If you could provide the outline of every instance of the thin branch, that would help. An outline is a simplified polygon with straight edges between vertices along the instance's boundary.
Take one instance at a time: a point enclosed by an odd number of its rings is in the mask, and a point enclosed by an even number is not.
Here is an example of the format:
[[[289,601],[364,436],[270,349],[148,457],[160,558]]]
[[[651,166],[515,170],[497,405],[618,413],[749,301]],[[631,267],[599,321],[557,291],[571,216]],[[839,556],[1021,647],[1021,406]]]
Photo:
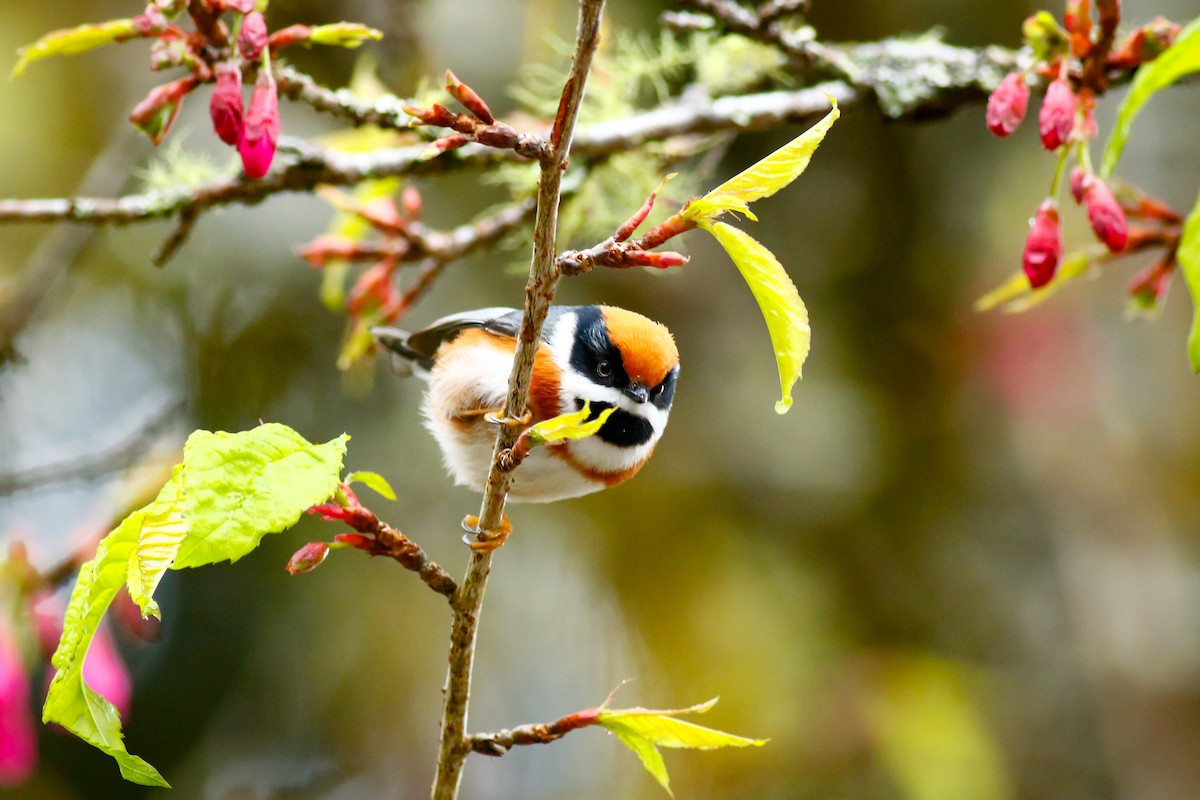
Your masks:
[[[473,751],[480,754],[496,757],[503,756],[514,746],[545,744],[558,740],[572,731],[596,724],[601,708],[592,708],[570,714],[550,723],[539,723],[527,724],[493,733],[474,734],[469,737],[469,743]]]
[[[427,586],[452,601],[458,589],[455,579],[440,565],[428,557],[422,548],[398,530],[377,519],[376,524],[371,531],[374,537],[370,554],[392,558],[405,568],[417,574]]]
[[[123,441],[102,450],[70,459],[64,462],[49,464],[17,472],[0,474],[0,497],[53,485],[81,480],[88,480],[107,476],[130,467],[155,444],[161,434],[177,421],[178,415],[185,405],[182,401],[176,401],[157,411],[140,425],[139,429]]]
[[[577,116],[597,44],[604,0],[581,0],[574,56],[550,138],[549,151],[541,162],[532,259],[521,327],[518,337],[503,416],[507,420],[521,419],[526,413],[531,375],[541,333],[558,278],[556,263],[556,238],[562,174],[570,150]],[[467,713],[476,636],[493,550],[475,549],[459,592],[453,600],[454,614],[437,771],[431,795],[434,800],[453,800],[457,795],[465,759],[471,748],[467,735]],[[478,519],[477,544],[487,544],[501,528],[510,475],[499,467],[499,454],[512,446],[519,432],[517,425],[501,425],[497,434],[492,462]]]
[[[873,103],[891,118],[925,118],[943,115],[969,104],[982,102],[1007,71],[1018,63],[1017,53],[1001,48],[973,49],[950,46],[930,36],[890,40],[844,47],[843,53],[854,63],[862,82],[832,81],[800,90],[768,92],[711,99],[701,92],[689,91],[657,108],[622,119],[589,125],[580,130],[571,151],[577,162],[591,160],[679,136],[727,131],[744,132],[810,121],[827,109],[826,93],[835,96],[844,109]],[[18,221],[37,222],[67,220],[90,224],[126,224],[186,214],[198,216],[212,208],[234,204],[255,204],[277,193],[310,191],[319,184],[351,185],[375,178],[435,174],[462,168],[484,168],[506,161],[521,160],[514,152],[472,144],[430,160],[423,144],[355,154],[330,151],[292,138],[281,141],[281,149],[288,158],[284,167],[257,181],[239,176],[190,187],[110,198],[0,199],[0,222]],[[403,100],[390,95],[367,103],[345,92],[322,89],[301,73],[285,69],[284,75],[298,98],[356,124],[400,124]]]

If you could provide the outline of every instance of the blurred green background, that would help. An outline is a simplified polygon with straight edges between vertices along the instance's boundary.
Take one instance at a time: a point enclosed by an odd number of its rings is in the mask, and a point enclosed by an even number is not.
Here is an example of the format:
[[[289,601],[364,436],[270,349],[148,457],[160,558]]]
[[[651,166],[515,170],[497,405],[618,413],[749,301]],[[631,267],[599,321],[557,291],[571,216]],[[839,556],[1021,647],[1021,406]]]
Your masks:
[[[1136,265],[1127,261],[1025,315],[975,314],[972,301],[1018,268],[1026,224],[1055,166],[1028,123],[1010,142],[988,135],[978,106],[929,125],[889,124],[867,109],[846,113],[797,185],[759,206],[754,233],[782,258],[810,308],[814,347],[789,415],[773,414],[778,385],[766,332],[750,294],[718,248],[693,236],[691,265],[670,275],[602,271],[562,284],[558,301],[617,303],[661,320],[676,334],[684,369],[669,433],[637,480],[583,500],[510,509],[517,532],[497,557],[482,624],[470,727],[482,731],[553,718],[600,702],[623,679],[617,706],[678,707],[721,695],[704,724],[772,740],[763,750],[665,753],[677,798],[965,799],[1200,798],[1200,393],[1183,351],[1191,303],[1179,285],[1155,324],[1124,319],[1124,287]],[[156,481],[191,428],[245,430],[261,419],[287,423],[314,440],[351,433],[349,468],[382,471],[402,497],[371,504],[458,575],[467,561],[457,524],[479,499],[449,483],[417,413],[421,387],[378,368],[373,387],[346,387],[335,366],[344,321],[318,303],[319,275],[290,253],[327,226],[329,208],[315,197],[287,196],[207,215],[173,263],[159,271],[148,257],[170,228],[159,223],[66,236],[36,225],[0,227],[0,280],[10,289],[30,260],[75,257],[16,345],[23,360],[0,368],[0,473],[13,476],[115,450],[165,410],[183,409],[136,471],[40,485],[0,496],[0,538],[25,540],[37,565],[50,565],[125,512],[129,483]],[[111,760],[74,739],[43,730],[40,771],[11,798],[424,798],[434,762],[449,617],[444,601],[394,564],[339,551],[316,573],[291,578],[282,566],[300,544],[333,532],[310,519],[235,565],[169,574],[162,587],[163,640],[149,647],[122,640],[136,683],[126,742],[175,784],[169,795],[122,783]],[[87,172],[106,194],[135,186],[114,177],[145,168],[153,149],[126,124],[127,111],[154,83],[142,44],[35,64],[21,81],[0,82],[0,196],[47,197],[75,193]],[[449,66],[503,111],[520,64],[553,56],[546,37],[570,38],[575,4],[540,0],[274,2],[271,23],[355,20],[383,29],[382,77],[401,94]],[[463,798],[662,798],[631,752],[592,729],[552,745],[468,761]],[[828,39],[861,40],[942,26],[951,43],[1016,45],[1029,3],[937,0],[816,3],[811,20]],[[1121,174],[1184,210],[1200,185],[1200,90],[1194,84],[1156,97],[1138,123]],[[0,15],[0,70],[8,71],[15,49],[50,29],[137,12],[136,2],[7,0]],[[466,308],[521,302],[522,276],[483,256],[453,267],[408,324]],[[468,175],[421,181],[430,225],[455,226],[500,196]],[[223,166],[234,154],[215,145],[202,102],[189,101],[171,137]],[[727,177],[796,134],[794,128],[740,138],[716,170]],[[297,63],[331,85],[348,79],[352,53],[299,53]],[[609,2],[610,26],[653,29],[660,3]],[[1192,0],[1126,2],[1128,23],[1195,14]],[[284,107],[284,133],[313,136],[334,126],[306,108]],[[1089,238],[1081,213],[1066,212],[1068,248]],[[1109,97],[1098,110],[1103,138],[1115,107]]]

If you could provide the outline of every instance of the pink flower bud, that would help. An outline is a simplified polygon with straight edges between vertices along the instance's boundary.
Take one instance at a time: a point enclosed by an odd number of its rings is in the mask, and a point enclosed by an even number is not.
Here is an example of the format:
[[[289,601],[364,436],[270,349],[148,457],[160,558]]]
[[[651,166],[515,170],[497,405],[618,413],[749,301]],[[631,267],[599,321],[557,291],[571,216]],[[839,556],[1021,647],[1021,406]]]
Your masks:
[[[182,79],[156,87],[132,110],[130,117],[131,122],[149,136],[153,144],[157,146],[165,136],[178,113],[184,96],[199,85],[199,80],[192,75]]]
[[[261,70],[258,76],[250,105],[245,115],[242,133],[238,141],[238,149],[243,163],[245,174],[252,179],[260,178],[267,173],[273,160],[280,131],[280,127],[277,90],[275,81],[269,70]]]
[[[0,622],[0,786],[13,786],[24,782],[37,765],[36,728],[31,705],[32,700],[31,685],[22,654],[18,647],[15,632],[7,623]]]
[[[987,127],[996,136],[1005,137],[1014,132],[1022,121],[1026,113],[1029,95],[1029,89],[1021,72],[1013,72],[1008,74],[989,97],[986,112]]]
[[[243,101],[241,75],[241,69],[236,63],[227,62],[216,66],[216,81],[210,103],[210,114],[214,129],[220,139],[227,145],[237,146],[243,130]]]
[[[1110,252],[1119,254],[1125,247],[1128,236],[1128,226],[1125,214],[1107,184],[1099,178],[1094,176],[1085,184],[1083,199],[1090,224],[1098,239],[1103,242]]]
[[[1050,83],[1039,113],[1039,131],[1043,145],[1047,150],[1054,151],[1067,142],[1073,130],[1078,99],[1065,78],[1059,78]]]
[[[268,31],[263,14],[256,10],[244,16],[237,41],[238,48],[243,57],[250,61],[257,61],[263,49],[267,45],[268,37]]]
[[[1023,252],[1023,268],[1032,288],[1039,288],[1046,285],[1053,278],[1062,254],[1062,244],[1058,212],[1052,200],[1047,199],[1038,208],[1032,221]]]
[[[289,560],[285,568],[290,574],[295,575],[311,571],[323,563],[330,549],[329,545],[324,542],[310,542],[294,553]]]

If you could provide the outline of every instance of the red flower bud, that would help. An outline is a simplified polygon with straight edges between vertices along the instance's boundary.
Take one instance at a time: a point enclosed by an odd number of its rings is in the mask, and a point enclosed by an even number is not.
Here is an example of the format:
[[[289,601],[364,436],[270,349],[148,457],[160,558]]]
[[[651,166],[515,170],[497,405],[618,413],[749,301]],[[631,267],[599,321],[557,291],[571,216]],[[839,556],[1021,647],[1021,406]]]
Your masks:
[[[377,258],[379,254],[372,249],[365,248],[360,240],[325,234],[298,248],[295,253],[315,268],[320,269],[325,267],[332,261],[349,261],[365,258]]]
[[[183,97],[199,85],[199,80],[192,75],[182,79],[156,87],[132,110],[130,117],[131,122],[149,136],[153,144],[157,146],[165,136],[178,113]]]
[[[461,147],[471,142],[471,137],[464,134],[458,134],[456,133],[436,139],[428,144],[422,151],[421,156],[424,159],[432,159],[444,153]]]
[[[401,197],[401,203],[406,217],[411,220],[416,221],[420,221],[422,214],[422,198],[418,189],[415,186],[409,185],[404,188]]]
[[[227,145],[236,146],[241,136],[243,128],[243,103],[241,73],[240,67],[231,61],[216,66],[216,82],[210,102],[210,114],[214,129],[220,139]]]
[[[308,43],[312,35],[312,26],[296,24],[275,31],[269,38],[269,45],[272,51],[298,43]]]
[[[986,112],[987,127],[996,136],[1005,137],[1014,132],[1022,121],[1026,113],[1029,95],[1029,89],[1021,72],[1012,72],[1007,75],[989,97]]]
[[[481,121],[489,125],[495,122],[493,115],[484,100],[473,90],[457,78],[452,71],[446,70],[446,88],[449,94],[459,101],[471,114]]]
[[[1174,270],[1174,261],[1165,260],[1156,263],[1138,272],[1133,278],[1127,288],[1134,311],[1154,312],[1159,308],[1166,297]]]
[[[1047,199],[1038,208],[1032,221],[1023,252],[1023,268],[1032,288],[1039,288],[1050,282],[1054,275],[1062,254],[1062,244],[1058,212],[1052,200]]]
[[[1047,150],[1054,151],[1067,142],[1074,127],[1078,99],[1065,78],[1058,78],[1049,85],[1039,113],[1039,131],[1043,145]]]
[[[324,561],[330,549],[329,545],[324,542],[310,542],[294,553],[289,560],[285,568],[292,575],[308,572],[314,569]]]
[[[678,252],[666,251],[656,251],[630,250],[625,255],[626,262],[631,265],[646,266],[661,269],[683,266],[689,261],[688,257]]]
[[[238,141],[238,149],[243,163],[245,174],[252,179],[260,178],[267,173],[273,160],[280,131],[280,124],[276,83],[269,70],[261,70],[258,76],[250,105],[245,115],[242,133]]]
[[[1128,225],[1124,212],[1110,189],[1104,181],[1094,176],[1085,183],[1083,198],[1089,221],[1096,235],[1112,253],[1119,253],[1125,248],[1128,235]]]
[[[263,14],[256,10],[244,16],[237,41],[238,48],[243,57],[250,61],[257,61],[268,41],[268,31]]]

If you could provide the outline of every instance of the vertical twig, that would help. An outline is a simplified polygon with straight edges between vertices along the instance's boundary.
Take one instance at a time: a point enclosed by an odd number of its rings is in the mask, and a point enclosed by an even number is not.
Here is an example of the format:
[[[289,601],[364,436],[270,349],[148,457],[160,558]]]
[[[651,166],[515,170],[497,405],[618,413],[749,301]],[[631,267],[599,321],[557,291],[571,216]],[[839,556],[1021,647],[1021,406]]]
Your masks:
[[[604,0],[581,0],[575,52],[552,131],[549,147],[541,160],[533,251],[521,328],[519,332],[503,417],[514,420],[523,416],[527,408],[530,380],[541,332],[558,278],[556,263],[556,235],[562,178],[584,89],[597,43]],[[432,800],[455,800],[464,763],[472,747],[467,735],[467,712],[477,628],[492,557],[491,552],[473,552],[466,574],[453,601],[453,621],[437,771],[431,794]],[[484,533],[500,529],[508,488],[508,474],[497,467],[500,452],[512,446],[520,431],[515,427],[501,425],[497,436],[491,467],[479,515],[478,529]]]

